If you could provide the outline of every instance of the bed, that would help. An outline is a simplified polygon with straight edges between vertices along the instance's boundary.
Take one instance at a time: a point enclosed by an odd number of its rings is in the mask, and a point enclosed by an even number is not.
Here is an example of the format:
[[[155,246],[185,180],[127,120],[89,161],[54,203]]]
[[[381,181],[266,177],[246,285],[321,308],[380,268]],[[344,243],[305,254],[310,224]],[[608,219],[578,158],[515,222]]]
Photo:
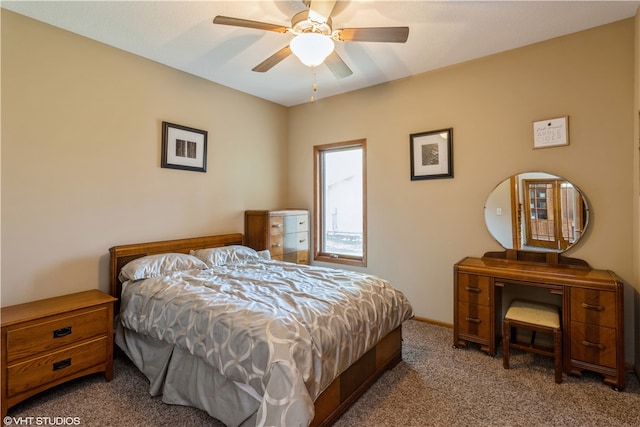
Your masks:
[[[162,396],[163,402],[198,407],[229,426],[236,425],[331,425],[387,370],[395,366],[401,359],[402,323],[413,316],[412,308],[404,296],[382,279],[357,272],[273,261],[267,251],[257,252],[244,246],[242,233],[220,235],[110,247],[110,276],[111,294],[119,299],[117,306],[116,343],[150,381],[150,394]]]

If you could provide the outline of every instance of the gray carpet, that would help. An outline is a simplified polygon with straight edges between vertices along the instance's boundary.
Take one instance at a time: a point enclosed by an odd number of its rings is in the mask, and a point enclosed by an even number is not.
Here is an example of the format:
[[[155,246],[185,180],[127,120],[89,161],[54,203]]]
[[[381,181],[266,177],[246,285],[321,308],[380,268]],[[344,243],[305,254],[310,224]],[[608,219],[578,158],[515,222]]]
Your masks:
[[[565,377],[562,384],[554,384],[552,363],[550,359],[516,351],[512,354],[511,369],[504,371],[500,357],[490,358],[472,345],[462,349],[452,349],[452,330],[447,328],[409,320],[404,326],[403,361],[384,375],[335,425],[340,427],[351,426],[545,426],[640,426],[640,385],[634,373],[627,373],[625,392],[616,392],[603,383],[597,374],[587,374],[581,378]],[[106,383],[102,375],[92,375],[48,390],[10,409],[8,415],[18,421],[18,417],[51,417],[59,425],[72,425],[77,421],[86,426],[223,426],[202,411],[186,407],[167,405],[148,394],[148,382],[124,356],[118,355],[115,360],[113,381]],[[66,421],[52,417],[78,417]],[[30,423],[36,426],[36,418]]]

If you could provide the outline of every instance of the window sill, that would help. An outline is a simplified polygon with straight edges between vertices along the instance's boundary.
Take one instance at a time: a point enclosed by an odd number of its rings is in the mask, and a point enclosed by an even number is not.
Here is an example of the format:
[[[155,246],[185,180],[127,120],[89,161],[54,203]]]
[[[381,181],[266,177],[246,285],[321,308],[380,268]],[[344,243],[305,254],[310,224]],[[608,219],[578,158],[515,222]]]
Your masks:
[[[356,266],[366,267],[367,266],[365,258],[360,258],[343,256],[332,254],[326,254],[314,254],[314,261],[331,263],[347,265]]]

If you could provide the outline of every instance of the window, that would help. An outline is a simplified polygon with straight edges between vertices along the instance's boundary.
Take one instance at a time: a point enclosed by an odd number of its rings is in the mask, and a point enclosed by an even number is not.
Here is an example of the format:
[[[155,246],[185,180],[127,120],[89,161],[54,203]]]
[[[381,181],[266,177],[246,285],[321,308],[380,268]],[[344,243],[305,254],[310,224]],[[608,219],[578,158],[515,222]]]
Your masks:
[[[318,146],[314,147],[315,167],[315,195],[314,260],[325,261],[353,265],[366,266],[366,169],[365,140],[352,141]]]

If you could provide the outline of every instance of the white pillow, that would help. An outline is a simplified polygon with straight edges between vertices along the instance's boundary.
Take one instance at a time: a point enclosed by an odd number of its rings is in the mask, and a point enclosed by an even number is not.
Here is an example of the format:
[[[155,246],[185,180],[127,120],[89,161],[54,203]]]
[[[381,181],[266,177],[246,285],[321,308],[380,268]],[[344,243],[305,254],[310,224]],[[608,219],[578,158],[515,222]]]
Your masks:
[[[155,277],[175,271],[195,269],[203,270],[208,267],[203,261],[192,255],[179,253],[167,253],[161,254],[145,256],[131,261],[122,268],[119,274],[119,278],[122,283],[128,280],[137,280]]]
[[[266,250],[257,251],[257,254],[260,259],[271,260],[271,257],[270,252],[267,248]]]
[[[223,247],[194,250],[190,251],[190,253],[206,263],[210,267],[220,266],[228,264],[232,264],[245,262],[249,260],[255,260],[259,258],[258,253],[253,249],[245,246],[237,245],[232,245]]]

